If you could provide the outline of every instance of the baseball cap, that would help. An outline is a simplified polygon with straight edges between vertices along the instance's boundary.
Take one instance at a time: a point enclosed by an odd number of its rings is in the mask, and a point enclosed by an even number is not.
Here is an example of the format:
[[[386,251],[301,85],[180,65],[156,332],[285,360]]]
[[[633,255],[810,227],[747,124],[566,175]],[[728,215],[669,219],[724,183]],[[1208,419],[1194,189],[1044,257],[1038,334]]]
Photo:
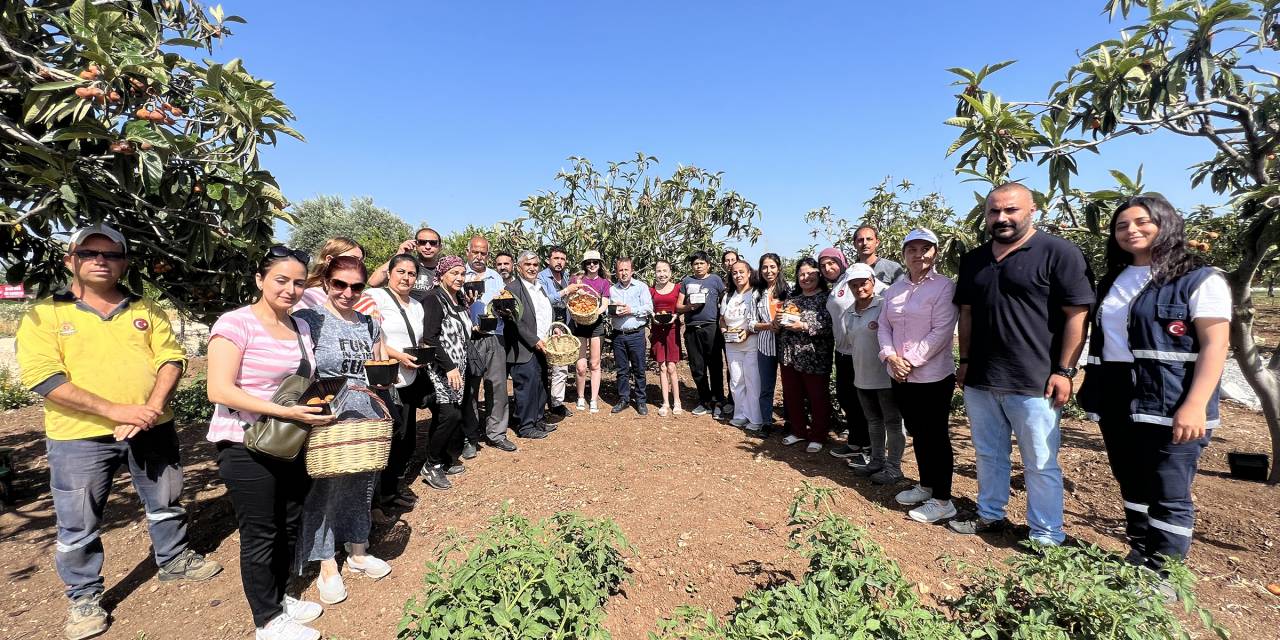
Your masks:
[[[929,230],[924,228],[917,228],[908,233],[904,239],[902,244],[904,248],[909,243],[916,240],[924,240],[936,246],[940,244],[936,234]]]
[[[863,263],[855,263],[848,268],[845,275],[846,279],[850,280],[867,279],[874,278],[875,274],[873,268]]]
[[[118,231],[108,225],[99,223],[93,225],[82,227],[74,232],[70,239],[70,248],[74,249],[89,238],[96,235],[102,236],[120,245],[125,253],[128,251],[125,237]]]

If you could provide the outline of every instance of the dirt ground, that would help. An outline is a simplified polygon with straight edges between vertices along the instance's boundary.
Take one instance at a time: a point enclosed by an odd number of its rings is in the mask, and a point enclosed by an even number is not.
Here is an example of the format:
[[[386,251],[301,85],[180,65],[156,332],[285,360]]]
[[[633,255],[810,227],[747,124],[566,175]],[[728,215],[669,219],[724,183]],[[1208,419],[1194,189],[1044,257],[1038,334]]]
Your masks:
[[[447,493],[414,483],[421,504],[391,525],[375,527],[373,553],[392,562],[394,573],[379,582],[348,578],[349,600],[329,608],[314,625],[332,638],[393,638],[403,602],[421,587],[421,567],[449,527],[475,532],[507,499],[521,513],[538,518],[567,508],[615,519],[638,550],[628,561],[634,581],[608,603],[607,627],[621,640],[641,638],[678,605],[691,604],[725,613],[743,591],[781,579],[791,579],[804,569],[800,558],[786,549],[787,505],[802,480],[839,488],[837,508],[864,526],[929,596],[955,595],[964,578],[944,570],[942,556],[996,562],[1014,553],[1023,531],[986,539],[953,535],[942,527],[913,523],[892,499],[897,488],[881,488],[854,476],[826,451],[814,455],[782,446],[778,437],[760,441],[705,417],[640,417],[630,410],[617,416],[578,414],[543,441],[518,441],[521,450],[513,455],[486,448]],[[107,604],[115,623],[105,638],[251,638],[252,624],[239,582],[238,539],[231,508],[199,426],[182,429],[192,545],[228,567],[222,575],[201,585],[158,583],[142,512],[125,474],[118,477],[105,522]],[[1227,406],[1224,423],[1204,458],[1194,493],[1200,513],[1190,565],[1200,578],[1199,595],[1218,620],[1241,639],[1280,638],[1280,599],[1264,589],[1280,577],[1280,488],[1229,479],[1227,451],[1268,451],[1265,425],[1258,415]],[[0,602],[0,640],[59,637],[67,607],[52,562],[54,526],[41,431],[40,406],[0,414],[0,446],[15,449],[18,503],[0,515],[0,558],[6,595]],[[1065,422],[1061,458],[1066,478],[1066,528],[1069,535],[1118,550],[1123,526],[1121,504],[1095,426],[1070,419]],[[973,509],[976,490],[974,456],[963,417],[952,419],[958,459],[955,491],[961,510]],[[1026,495],[1016,466],[1010,518],[1022,522]],[[915,477],[911,451],[905,471]]]

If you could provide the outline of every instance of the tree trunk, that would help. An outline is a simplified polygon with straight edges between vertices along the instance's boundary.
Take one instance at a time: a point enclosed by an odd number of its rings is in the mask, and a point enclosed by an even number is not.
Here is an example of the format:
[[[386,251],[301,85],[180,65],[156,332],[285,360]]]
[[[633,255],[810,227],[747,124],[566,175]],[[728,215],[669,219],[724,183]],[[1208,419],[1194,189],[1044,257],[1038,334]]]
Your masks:
[[[1232,290],[1234,316],[1230,328],[1230,343],[1242,373],[1259,398],[1268,427],[1271,441],[1271,466],[1267,482],[1274,484],[1280,482],[1280,353],[1273,353],[1269,364],[1263,361],[1252,333],[1256,311],[1252,302],[1252,288],[1253,280],[1276,238],[1277,230],[1271,228],[1274,213],[1256,202],[1245,204],[1255,212],[1243,236],[1243,251],[1239,268],[1228,276]]]

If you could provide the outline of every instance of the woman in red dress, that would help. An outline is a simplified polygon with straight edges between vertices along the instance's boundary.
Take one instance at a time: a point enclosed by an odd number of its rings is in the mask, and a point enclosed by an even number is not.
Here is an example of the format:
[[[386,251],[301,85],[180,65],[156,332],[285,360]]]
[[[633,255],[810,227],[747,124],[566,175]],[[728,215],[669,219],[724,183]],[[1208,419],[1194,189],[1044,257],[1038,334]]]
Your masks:
[[[662,396],[662,403],[657,413],[661,416],[666,416],[669,410],[674,416],[682,413],[679,392],[678,364],[681,358],[678,324],[679,317],[676,313],[676,306],[680,293],[680,286],[673,281],[670,263],[664,260],[657,260],[655,267],[655,282],[651,290],[655,315],[664,313],[670,314],[671,320],[665,324],[655,320],[650,329],[653,358],[658,365]],[[668,404],[668,392],[672,401]]]

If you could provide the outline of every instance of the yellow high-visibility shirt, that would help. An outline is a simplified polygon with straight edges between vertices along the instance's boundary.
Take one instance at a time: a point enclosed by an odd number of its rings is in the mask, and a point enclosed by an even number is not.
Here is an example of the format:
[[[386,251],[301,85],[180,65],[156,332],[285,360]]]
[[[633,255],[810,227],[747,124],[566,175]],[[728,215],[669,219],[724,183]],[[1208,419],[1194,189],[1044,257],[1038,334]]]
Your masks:
[[[66,291],[35,304],[22,319],[16,332],[16,352],[23,385],[44,396],[62,383],[69,383],[111,402],[121,404],[145,404],[154,388],[158,370],[168,362],[185,366],[186,357],[173,334],[166,312],[156,304],[131,295],[105,318]],[[70,440],[111,436],[117,425],[107,418],[79,411],[46,399],[45,408],[45,428],[47,437],[54,440]],[[172,420],[172,410],[167,407],[157,423]]]

